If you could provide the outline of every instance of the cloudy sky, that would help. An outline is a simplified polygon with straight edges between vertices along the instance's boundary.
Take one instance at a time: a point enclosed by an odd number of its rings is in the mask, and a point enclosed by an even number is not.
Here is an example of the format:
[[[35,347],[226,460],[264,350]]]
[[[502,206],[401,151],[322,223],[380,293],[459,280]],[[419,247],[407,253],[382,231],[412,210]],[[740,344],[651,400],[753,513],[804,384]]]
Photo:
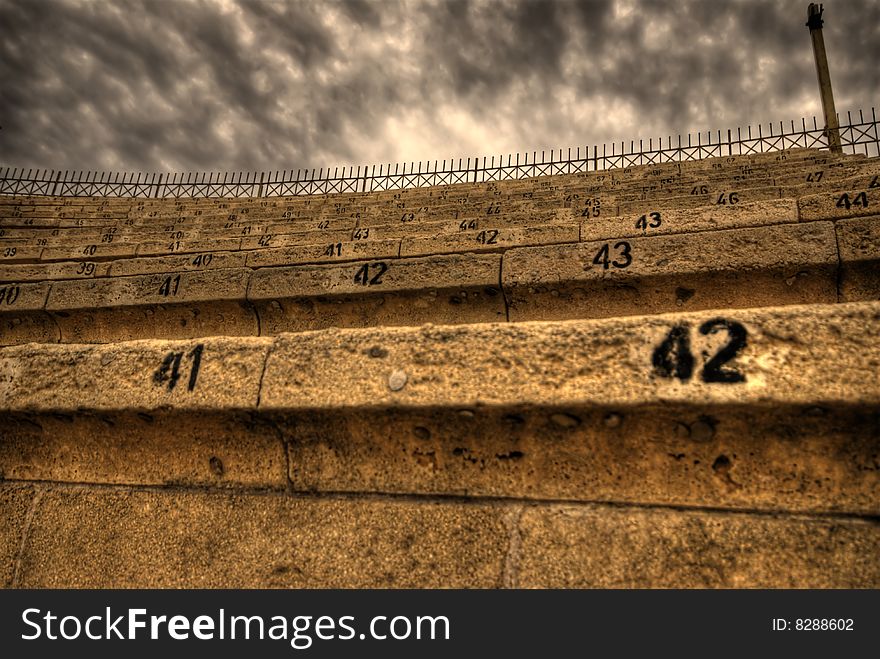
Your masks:
[[[646,0],[339,0],[268,2],[253,0],[119,0],[0,0],[0,166],[127,171],[273,170],[465,157],[588,145],[822,115],[805,13],[807,0],[686,1]],[[880,106],[880,0],[826,0],[824,31],[838,111]]]

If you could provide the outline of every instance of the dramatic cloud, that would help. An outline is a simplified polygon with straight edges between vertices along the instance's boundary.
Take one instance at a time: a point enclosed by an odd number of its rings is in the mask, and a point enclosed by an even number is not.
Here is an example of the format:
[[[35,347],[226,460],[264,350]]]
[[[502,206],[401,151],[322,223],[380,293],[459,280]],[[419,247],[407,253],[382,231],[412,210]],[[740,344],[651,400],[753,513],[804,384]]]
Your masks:
[[[804,1],[535,0],[505,1],[424,0],[241,2],[0,0],[0,166],[147,171],[267,170],[451,158],[519,152],[671,135],[821,115]],[[877,105],[880,83],[880,4],[874,0],[825,1],[825,35],[838,111]]]

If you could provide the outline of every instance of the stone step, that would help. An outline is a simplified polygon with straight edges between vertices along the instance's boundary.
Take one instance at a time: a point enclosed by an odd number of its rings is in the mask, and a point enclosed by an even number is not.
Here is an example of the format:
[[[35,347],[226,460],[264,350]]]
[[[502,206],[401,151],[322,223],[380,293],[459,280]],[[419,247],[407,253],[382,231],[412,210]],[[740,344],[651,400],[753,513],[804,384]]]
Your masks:
[[[307,492],[388,493],[639,504],[877,516],[879,511],[880,385],[874,375],[880,367],[880,302],[858,303],[708,311],[586,321],[330,330],[261,338],[217,338],[183,341],[140,341],[101,345],[26,345],[0,349],[0,415],[4,420],[0,470],[7,480],[273,488]]]

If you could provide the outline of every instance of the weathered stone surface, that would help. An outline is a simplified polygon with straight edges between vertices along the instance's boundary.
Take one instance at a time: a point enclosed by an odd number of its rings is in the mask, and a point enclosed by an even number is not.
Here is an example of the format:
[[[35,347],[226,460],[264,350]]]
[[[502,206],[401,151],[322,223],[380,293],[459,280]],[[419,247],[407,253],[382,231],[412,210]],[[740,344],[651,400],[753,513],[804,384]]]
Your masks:
[[[12,585],[16,561],[22,545],[22,537],[26,524],[27,515],[35,496],[33,487],[29,485],[22,485],[1,483],[0,488],[0,547],[0,587],[7,588]]]
[[[661,208],[673,209],[678,208],[693,208],[717,205],[729,205],[732,199],[731,195],[735,195],[736,203],[747,203],[771,200],[780,198],[780,189],[774,186],[760,187],[753,187],[744,181],[742,186],[726,186],[717,188],[704,194],[701,190],[680,196],[657,198],[648,203],[642,200],[634,201],[621,201],[618,207],[618,215],[640,214]]]
[[[215,337],[201,341],[168,342],[157,340],[139,341],[108,345],[71,346],[30,344],[0,350],[0,412],[74,412],[80,410],[128,410],[145,411],[168,408],[199,409],[248,409],[256,406],[262,369],[269,343],[260,339]]]
[[[50,317],[43,311],[51,286],[49,282],[30,283],[24,282],[0,283],[0,346],[16,345],[31,342],[53,343],[59,341],[59,330]]]
[[[578,242],[579,236],[579,227],[575,224],[504,228],[491,228],[491,221],[484,222],[486,229],[462,231],[458,233],[406,239],[401,242],[401,256],[410,256],[464,252],[486,252],[501,251],[516,246],[537,245]]]
[[[245,295],[250,269],[219,269],[194,272],[184,272],[57,282],[53,285],[46,307],[61,329],[61,341],[68,343],[81,343],[121,341],[145,338],[189,338],[214,335],[258,335],[257,317],[245,300]]]
[[[793,199],[775,200],[699,207],[690,209],[678,209],[651,211],[617,217],[601,217],[584,219],[581,224],[581,240],[585,242],[612,238],[683,233],[798,222],[797,202]]]
[[[786,304],[825,303],[837,301],[836,283],[838,259],[833,226],[826,222],[795,225],[781,225],[676,235],[638,237],[600,242],[512,249],[504,254],[502,280],[511,321],[606,317],[693,309],[746,308]]]
[[[874,515],[880,512],[880,483],[875,466],[880,448],[880,408],[876,405],[787,406],[782,398],[766,404],[705,406],[697,395],[687,403],[643,406],[597,407],[587,404],[562,407],[529,406],[363,409],[292,414],[277,421],[289,446],[290,480],[295,491],[415,493],[583,501],[608,501],[746,509],[853,512]]]
[[[520,522],[520,547],[516,586],[527,588],[880,588],[880,525],[876,521],[624,508],[600,506],[527,507]]]
[[[210,238],[212,239],[174,240],[167,240],[138,244],[136,253],[137,257],[156,255],[170,255],[176,253],[190,253],[195,254],[208,251],[235,251],[240,249],[241,238]]]
[[[22,246],[12,245],[8,246],[0,242],[0,264],[5,264],[21,262],[34,262],[40,259],[40,256],[44,249],[43,247]]]
[[[0,471],[9,479],[83,483],[228,486],[284,489],[288,482],[285,449],[278,434],[272,426],[248,414],[229,409],[214,414],[188,410],[184,414],[159,410],[139,412],[122,408],[113,411],[54,413],[0,413]]]
[[[230,252],[215,251],[194,254],[125,259],[114,261],[110,266],[110,276],[121,276],[160,273],[174,273],[193,270],[220,269],[225,268],[239,268],[244,267],[247,255],[242,252]]]
[[[400,240],[361,240],[363,241],[325,243],[282,248],[272,248],[253,251],[247,255],[247,266],[256,267],[286,265],[302,263],[316,263],[335,262],[370,259],[395,258],[399,256],[400,248]]]
[[[880,384],[865,375],[880,365],[880,308],[877,303],[793,306],[761,309],[698,312],[583,321],[404,328],[347,329],[279,336],[267,361],[261,396],[261,409],[276,410],[358,407],[375,408],[426,405],[476,406],[537,405],[646,405],[652,402],[767,403],[786,401],[789,405],[856,402],[873,405],[880,402]],[[672,328],[686,325],[694,359],[692,376],[684,380],[657,374],[652,355],[668,337]],[[744,327],[746,346],[718,370],[740,371],[746,381],[726,384],[702,381],[706,360],[735,339],[720,324],[712,322],[720,318]],[[388,390],[387,378],[396,369],[408,373],[407,385],[398,392]],[[380,348],[381,359],[370,355],[373,348]],[[675,366],[673,350],[668,359]]]
[[[441,255],[427,258],[363,262],[335,265],[259,269],[253,272],[247,298],[255,307],[260,320],[260,335],[336,327],[358,327],[382,325],[418,325],[430,322],[449,324],[487,322],[506,320],[505,303],[499,287],[500,255]]]
[[[114,258],[130,257],[134,256],[138,246],[134,243],[125,243],[117,241],[110,243],[103,243],[99,241],[95,243],[58,246],[48,246],[44,248],[40,257],[42,262],[59,261],[90,260],[104,260]]]
[[[841,301],[874,300],[880,299],[880,215],[861,219],[842,220],[836,223],[836,227],[841,265],[840,290]]]
[[[864,189],[841,190],[831,193],[826,193],[798,198],[798,205],[801,220],[832,219],[840,219],[872,215],[876,214],[880,208],[880,188],[868,188]]]
[[[297,497],[274,494],[255,495],[181,492],[127,492],[65,488],[46,491],[22,558],[20,585],[24,587],[165,587],[225,588],[312,587],[500,587],[508,538],[501,509],[488,505]]]
[[[110,263],[75,261],[66,262],[33,264],[24,264],[4,266],[0,266],[0,282],[41,282],[47,280],[89,278],[107,276],[110,270]],[[48,295],[48,288],[45,293]]]

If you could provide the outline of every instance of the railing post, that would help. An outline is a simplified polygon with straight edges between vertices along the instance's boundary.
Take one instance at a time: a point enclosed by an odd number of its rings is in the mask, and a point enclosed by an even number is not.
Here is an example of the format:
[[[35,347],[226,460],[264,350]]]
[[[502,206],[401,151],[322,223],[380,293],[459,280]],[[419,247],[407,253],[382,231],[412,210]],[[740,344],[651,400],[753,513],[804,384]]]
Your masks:
[[[823,22],[822,18],[823,6],[810,3],[808,7],[808,20],[806,24],[810,31],[816,66],[818,82],[825,121],[825,130],[830,150],[835,153],[842,153],[839,131],[839,126],[834,103],[832,87],[825,49],[822,31]]]

